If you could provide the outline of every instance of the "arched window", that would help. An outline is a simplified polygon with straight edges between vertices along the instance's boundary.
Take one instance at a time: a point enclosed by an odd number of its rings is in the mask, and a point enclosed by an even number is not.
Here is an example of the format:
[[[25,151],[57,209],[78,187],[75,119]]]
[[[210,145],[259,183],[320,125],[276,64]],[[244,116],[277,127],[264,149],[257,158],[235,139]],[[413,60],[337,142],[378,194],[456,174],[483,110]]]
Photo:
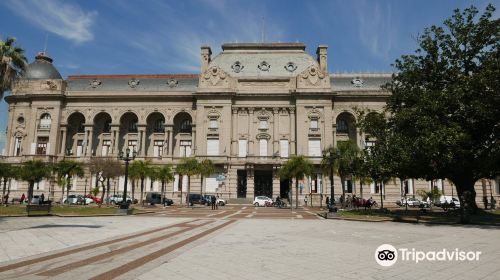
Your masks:
[[[134,119],[130,120],[128,127],[128,132],[132,133],[136,133],[138,131],[137,127],[138,121],[137,119]]]
[[[348,124],[346,120],[345,119],[341,119],[337,121],[336,132],[339,133],[344,133],[348,134],[349,132]]]
[[[182,133],[191,133],[192,131],[191,120],[189,119],[185,119],[181,122],[179,131]]]
[[[39,128],[43,129],[47,129],[50,128],[51,124],[51,117],[49,113],[45,113],[41,115],[40,121]]]
[[[165,129],[164,128],[164,120],[162,119],[157,119],[156,121],[155,119],[154,128],[153,127],[154,131],[154,132],[159,133],[163,133]]]
[[[85,131],[85,121],[84,119],[80,121],[78,125],[77,132],[80,133],[84,133]]]
[[[105,121],[103,128],[103,132],[106,133],[110,133],[111,127],[111,120],[109,119]]]

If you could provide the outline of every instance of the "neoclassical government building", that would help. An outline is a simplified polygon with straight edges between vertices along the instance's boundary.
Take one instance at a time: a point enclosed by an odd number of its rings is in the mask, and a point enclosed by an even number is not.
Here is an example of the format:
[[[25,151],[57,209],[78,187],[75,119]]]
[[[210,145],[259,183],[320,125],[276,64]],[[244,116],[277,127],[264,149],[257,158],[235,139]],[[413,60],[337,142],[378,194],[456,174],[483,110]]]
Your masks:
[[[232,43],[222,45],[222,52],[214,56],[209,46],[201,47],[201,68],[199,74],[117,75],[76,75],[63,78],[54,66],[50,57],[43,53],[38,54],[7,100],[9,107],[7,141],[3,157],[5,161],[19,163],[33,158],[54,162],[65,158],[85,162],[94,157],[115,157],[127,148],[137,152],[136,160],[149,160],[158,165],[169,164],[175,166],[184,157],[194,156],[200,159],[210,158],[216,165],[217,172],[205,179],[203,191],[199,177],[191,179],[191,191],[217,194],[226,198],[252,201],[256,195],[285,196],[290,187],[288,181],[280,181],[277,172],[290,155],[299,154],[307,156],[315,165],[314,175],[299,181],[301,202],[306,194],[317,205],[320,199],[330,195],[330,184],[328,176],[324,176],[319,165],[324,148],[349,139],[354,141],[362,148],[370,144],[356,126],[355,109],[381,111],[389,94],[379,87],[391,79],[391,74],[329,74],[328,69],[327,45],[319,45],[314,56],[310,55],[303,43]],[[430,182],[409,179],[401,184],[396,180],[387,184],[384,191],[385,199],[394,202],[405,192],[413,196],[418,188],[430,188]],[[379,188],[372,184],[360,188],[359,183],[348,181],[345,192],[380,199]],[[181,192],[186,190],[187,178],[176,175],[175,180],[167,185],[167,196],[179,201]],[[484,181],[477,184],[478,201],[492,193],[498,199],[499,183]],[[53,181],[45,180],[35,186],[35,194],[43,192],[57,198],[60,190]],[[95,184],[95,179],[88,175],[83,178],[74,178],[72,192],[82,193]],[[26,183],[11,181],[11,198],[26,192]],[[454,195],[455,189],[448,182],[439,180],[434,184],[447,195]],[[123,177],[113,181],[112,192],[123,191]],[[147,182],[147,191],[159,191],[159,182]],[[340,178],[335,177],[335,195],[342,193]]]

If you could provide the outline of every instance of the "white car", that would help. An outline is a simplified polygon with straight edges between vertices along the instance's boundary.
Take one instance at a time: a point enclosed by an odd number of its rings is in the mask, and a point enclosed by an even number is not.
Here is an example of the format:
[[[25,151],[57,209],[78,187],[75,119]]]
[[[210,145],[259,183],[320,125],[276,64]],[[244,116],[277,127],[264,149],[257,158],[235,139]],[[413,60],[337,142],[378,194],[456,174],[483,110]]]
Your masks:
[[[254,198],[254,200],[253,205],[257,207],[258,206],[265,206],[265,203],[268,202],[272,203],[273,201],[272,199],[266,196],[258,196]]]
[[[439,199],[439,205],[443,205],[443,204],[447,203],[451,205],[452,203],[453,202],[456,208],[460,208],[460,201],[456,198],[449,196],[445,196],[441,195]]]
[[[123,196],[121,195],[113,195],[109,197],[109,203],[114,204],[118,204],[122,202],[123,200]],[[132,201],[130,197],[128,195],[127,197],[127,202],[131,202]]]
[[[81,195],[69,195],[68,197],[64,197],[62,203],[65,204],[79,204],[79,203],[83,204],[83,199],[85,199],[85,204],[89,204],[94,203],[94,200],[92,198],[86,197],[85,198]]]
[[[411,198],[404,199],[406,198],[402,198],[400,203],[403,208],[407,203],[408,207],[419,207],[422,203],[422,202],[415,198],[409,197]]]

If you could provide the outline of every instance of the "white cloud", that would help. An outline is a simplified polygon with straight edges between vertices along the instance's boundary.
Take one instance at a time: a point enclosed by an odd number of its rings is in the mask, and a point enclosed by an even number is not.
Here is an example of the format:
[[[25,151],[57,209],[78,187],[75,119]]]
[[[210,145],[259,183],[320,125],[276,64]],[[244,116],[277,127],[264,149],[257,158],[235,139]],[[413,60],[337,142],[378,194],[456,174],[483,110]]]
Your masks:
[[[4,5],[9,8],[15,13],[23,17],[34,25],[44,30],[51,32],[69,40],[80,43],[92,40],[94,36],[91,30],[92,25],[97,17],[97,12],[93,11],[88,12],[83,10],[77,5],[59,0],[49,0],[39,1],[35,0],[23,1],[12,0]]]

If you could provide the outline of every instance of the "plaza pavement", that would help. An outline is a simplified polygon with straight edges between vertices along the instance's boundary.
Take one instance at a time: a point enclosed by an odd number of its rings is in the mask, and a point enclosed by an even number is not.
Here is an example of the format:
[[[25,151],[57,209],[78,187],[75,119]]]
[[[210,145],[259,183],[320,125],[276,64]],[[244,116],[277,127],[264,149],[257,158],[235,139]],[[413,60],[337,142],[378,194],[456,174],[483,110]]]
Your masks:
[[[272,209],[248,207],[244,209],[227,207],[214,211],[207,209],[169,209],[144,216],[63,218],[59,217],[34,217],[0,218],[0,279],[222,279],[455,279],[500,279],[500,229],[492,227],[407,224],[386,222],[360,222],[318,219],[307,210]],[[432,262],[426,261],[419,263],[398,261],[393,267],[381,267],[374,260],[375,249],[383,243],[425,251],[443,249],[481,251],[480,260],[471,262],[457,261]]]

